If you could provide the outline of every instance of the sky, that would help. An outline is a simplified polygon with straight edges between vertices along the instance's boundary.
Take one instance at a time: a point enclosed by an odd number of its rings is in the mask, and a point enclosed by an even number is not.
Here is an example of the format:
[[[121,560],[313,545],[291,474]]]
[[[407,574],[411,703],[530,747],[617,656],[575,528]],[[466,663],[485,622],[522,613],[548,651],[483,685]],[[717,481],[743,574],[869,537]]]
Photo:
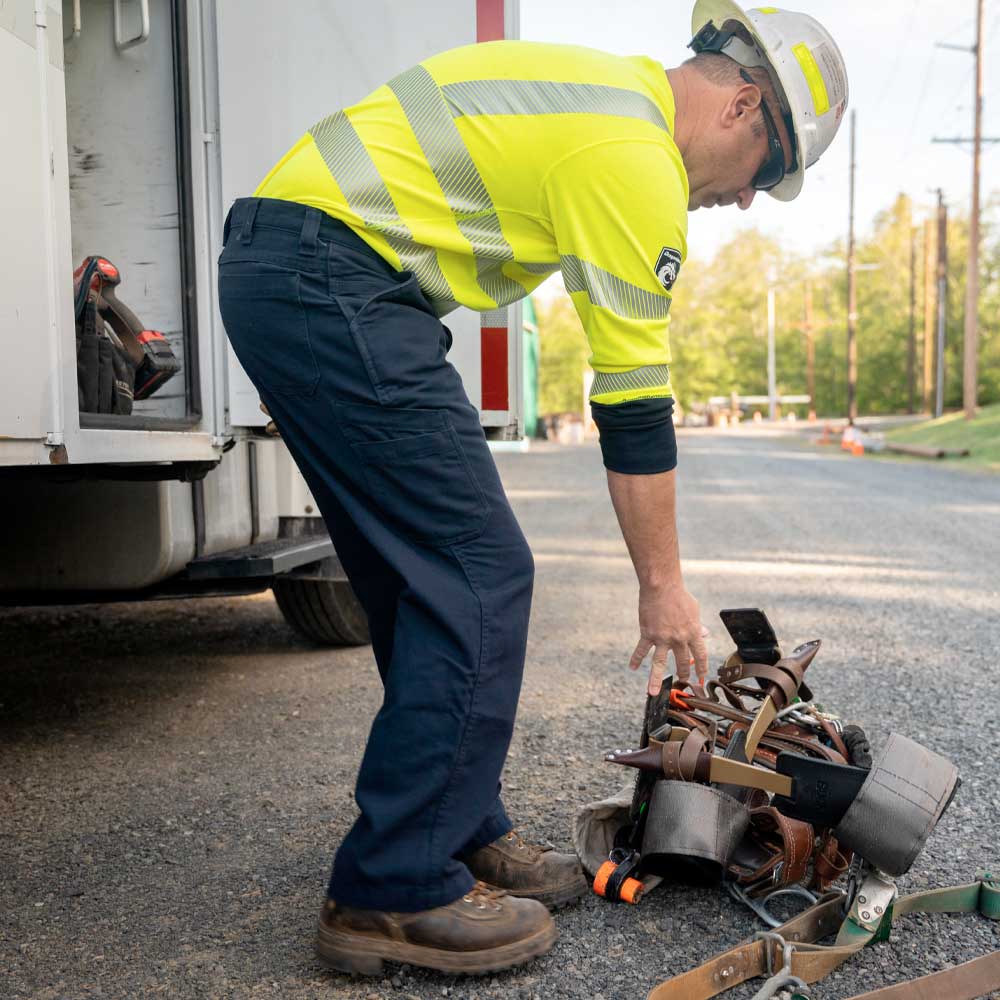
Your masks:
[[[793,0],[791,7],[814,16],[834,35],[846,62],[850,86],[850,107],[857,110],[856,232],[861,236],[901,190],[929,210],[940,185],[951,208],[968,211],[972,170],[971,145],[931,144],[933,136],[972,136],[973,54],[934,47],[937,41],[972,46],[975,32],[975,0]],[[695,211],[689,215],[689,255],[704,260],[742,228],[755,225],[798,253],[817,250],[846,235],[849,197],[849,123],[846,119],[829,150],[807,173],[803,192],[795,202],[782,204],[761,193],[745,214],[734,206]],[[645,54],[671,67],[689,57],[691,2],[679,0],[520,0],[521,38],[584,45],[623,55]],[[983,136],[1000,136],[1000,0],[986,0],[984,19],[984,95]],[[982,188],[984,196],[999,185],[1000,150],[983,145]]]

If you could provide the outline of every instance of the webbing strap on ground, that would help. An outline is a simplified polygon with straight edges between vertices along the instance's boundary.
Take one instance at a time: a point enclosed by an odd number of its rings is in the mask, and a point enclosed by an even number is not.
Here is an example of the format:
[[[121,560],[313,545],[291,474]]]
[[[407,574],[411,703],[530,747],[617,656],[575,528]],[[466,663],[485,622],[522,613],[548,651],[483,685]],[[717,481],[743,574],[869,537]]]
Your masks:
[[[846,935],[842,926],[845,895],[832,892],[815,905],[773,932],[793,947],[789,972],[807,983],[818,982],[879,935],[852,924]],[[781,956],[769,940],[748,941],[654,987],[647,1000],[707,1000],[755,977],[769,976],[780,967]],[[1000,951],[917,980],[862,995],[864,1000],[933,1000],[946,995],[951,1000],[971,1000],[1000,987]],[[991,919],[1000,919],[1000,886],[988,875],[981,881],[917,893],[896,899],[888,919],[893,920],[909,913],[976,913]],[[838,930],[842,930],[834,947],[814,943]]]

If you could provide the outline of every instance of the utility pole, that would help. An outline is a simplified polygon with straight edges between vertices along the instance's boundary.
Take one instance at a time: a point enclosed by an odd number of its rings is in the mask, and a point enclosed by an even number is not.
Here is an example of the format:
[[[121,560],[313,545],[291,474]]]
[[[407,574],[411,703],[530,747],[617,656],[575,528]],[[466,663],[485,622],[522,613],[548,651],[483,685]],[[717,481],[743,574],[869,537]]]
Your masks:
[[[916,230],[911,224],[910,259],[909,334],[908,339],[907,366],[908,404],[908,413],[913,414],[915,410],[915,386],[916,348],[915,323],[916,291]]]
[[[943,191],[939,188],[937,192],[938,197],[937,282],[937,349],[935,417],[939,417],[943,414],[944,398],[944,363],[947,291],[947,207],[944,201]]]
[[[978,384],[978,352],[979,346],[978,325],[980,222],[980,165],[982,144],[1000,142],[1000,138],[983,138],[982,133],[983,79],[982,65],[984,0],[976,0],[976,43],[971,47],[937,42],[938,47],[970,52],[975,57],[974,109],[973,138],[933,138],[934,142],[960,144],[972,141],[973,145],[973,171],[969,229],[969,241],[964,330],[963,396],[963,405],[966,418],[971,419],[976,413]]]
[[[807,364],[807,393],[810,398],[808,417],[813,422],[816,418],[815,375],[815,346],[813,334],[813,311],[812,284],[810,279],[806,279],[805,283],[804,316],[804,329],[806,340]]]
[[[775,344],[775,294],[776,274],[773,264],[768,270],[767,303],[767,361],[769,412],[769,421],[775,421],[777,413],[777,402]]]
[[[923,263],[924,295],[923,301],[924,309],[923,362],[922,395],[922,407],[921,412],[930,414],[932,406],[931,398],[933,383],[934,331],[935,304],[934,299],[934,224],[930,218],[924,221],[924,259]]]
[[[856,291],[854,225],[855,205],[855,184],[856,162],[855,154],[856,138],[856,110],[852,109],[850,125],[849,222],[847,256],[847,314],[848,414],[848,424],[853,425],[857,416],[856,384],[857,378],[856,322],[857,316]]]
[[[980,186],[980,163],[982,138],[983,74],[982,70],[983,30],[983,14],[984,0],[977,0],[975,55],[975,93],[972,198],[969,225],[969,243],[964,332],[963,405],[966,420],[975,417],[977,404],[978,362],[979,339],[978,334]]]

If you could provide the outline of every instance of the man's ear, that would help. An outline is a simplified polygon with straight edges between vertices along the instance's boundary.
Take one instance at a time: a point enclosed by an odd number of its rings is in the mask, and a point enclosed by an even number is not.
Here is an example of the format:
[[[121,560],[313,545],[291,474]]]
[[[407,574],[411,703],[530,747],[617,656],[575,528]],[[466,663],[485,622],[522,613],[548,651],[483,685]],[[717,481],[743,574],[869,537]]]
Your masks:
[[[756,85],[744,83],[733,94],[724,111],[723,118],[726,125],[731,126],[754,118],[755,114],[761,103],[761,91]]]

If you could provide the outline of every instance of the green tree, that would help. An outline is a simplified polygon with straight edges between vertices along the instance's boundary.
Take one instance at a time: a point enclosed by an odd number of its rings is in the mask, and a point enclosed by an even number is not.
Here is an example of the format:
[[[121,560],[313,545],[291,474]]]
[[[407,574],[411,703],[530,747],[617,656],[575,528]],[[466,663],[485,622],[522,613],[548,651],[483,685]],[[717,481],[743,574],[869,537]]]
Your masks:
[[[846,413],[846,250],[843,238],[832,243],[821,253],[799,255],[786,252],[774,239],[750,229],[722,246],[711,260],[688,259],[675,288],[669,332],[672,356],[671,376],[677,397],[686,409],[715,395],[767,393],[767,274],[772,265],[776,273],[776,371],[779,394],[804,393],[808,384],[804,310],[806,281],[812,286],[816,410],[820,416]],[[934,215],[935,205],[917,206],[901,193],[856,241],[857,285],[858,410],[863,414],[906,412],[909,400],[908,359],[910,328],[910,234],[917,232],[916,279],[916,398],[920,402],[923,353],[923,220]],[[585,336],[568,297],[560,297],[540,309],[542,411],[579,409],[587,351]],[[983,405],[1000,400],[1000,196],[994,196],[983,208],[980,287],[980,400]],[[967,216],[958,210],[949,217],[946,321],[945,404],[950,408],[961,406],[964,315],[968,237]]]
[[[582,325],[569,296],[564,294],[545,302],[535,299],[539,330],[539,414],[581,412],[583,405],[583,380],[590,351]]]

